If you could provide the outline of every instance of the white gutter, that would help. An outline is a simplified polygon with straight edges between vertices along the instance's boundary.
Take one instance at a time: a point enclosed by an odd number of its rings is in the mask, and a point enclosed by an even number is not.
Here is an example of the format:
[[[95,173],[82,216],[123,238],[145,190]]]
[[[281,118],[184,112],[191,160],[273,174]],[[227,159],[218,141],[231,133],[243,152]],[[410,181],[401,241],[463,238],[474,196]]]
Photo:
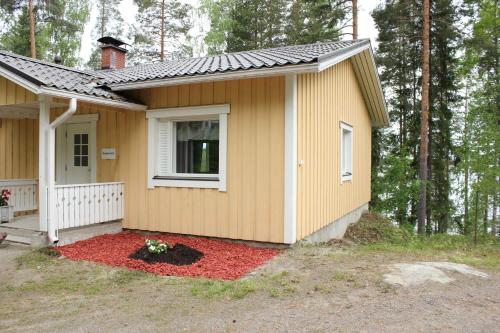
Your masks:
[[[50,122],[48,137],[48,157],[49,155],[48,164],[48,180],[47,178],[48,187],[49,203],[48,207],[49,209],[47,225],[47,235],[50,243],[58,243],[58,230],[54,207],[53,207],[52,203],[56,202],[55,197],[55,166],[56,162],[55,151],[55,134],[57,127],[61,125],[75,113],[77,108],[77,99],[72,97],[68,109],[51,123]]]

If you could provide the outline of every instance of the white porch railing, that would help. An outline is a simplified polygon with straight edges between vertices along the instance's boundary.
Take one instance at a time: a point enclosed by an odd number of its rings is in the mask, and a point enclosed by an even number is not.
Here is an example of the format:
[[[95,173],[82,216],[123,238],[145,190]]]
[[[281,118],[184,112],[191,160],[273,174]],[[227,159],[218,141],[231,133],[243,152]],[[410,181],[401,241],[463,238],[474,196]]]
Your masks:
[[[37,196],[38,188],[36,179],[14,179],[10,180],[0,180],[0,194],[3,189],[7,189],[11,192],[11,196],[9,201],[9,205],[13,206],[14,212],[28,211],[37,209]]]
[[[57,222],[57,229],[64,229],[111,221],[122,219],[124,216],[124,183],[120,182],[112,183],[79,184],[71,185],[59,185],[55,186],[55,193],[50,207],[55,210],[55,219]]]

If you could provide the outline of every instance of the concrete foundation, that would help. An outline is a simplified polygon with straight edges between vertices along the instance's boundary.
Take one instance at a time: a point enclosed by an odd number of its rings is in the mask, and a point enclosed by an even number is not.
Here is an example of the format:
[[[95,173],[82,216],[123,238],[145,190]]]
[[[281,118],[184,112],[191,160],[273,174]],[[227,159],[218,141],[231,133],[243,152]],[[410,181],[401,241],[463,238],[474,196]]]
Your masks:
[[[59,230],[59,242],[56,244],[59,246],[70,244],[78,241],[88,239],[97,236],[105,234],[112,234],[117,233],[122,231],[122,226],[120,221],[114,222],[108,222],[70,229]]]
[[[304,242],[309,242],[313,243],[318,242],[324,242],[328,241],[332,239],[342,239],[349,225],[355,223],[359,220],[361,216],[364,212],[368,211],[368,203],[366,203],[361,206],[324,227],[308,236],[303,239]]]

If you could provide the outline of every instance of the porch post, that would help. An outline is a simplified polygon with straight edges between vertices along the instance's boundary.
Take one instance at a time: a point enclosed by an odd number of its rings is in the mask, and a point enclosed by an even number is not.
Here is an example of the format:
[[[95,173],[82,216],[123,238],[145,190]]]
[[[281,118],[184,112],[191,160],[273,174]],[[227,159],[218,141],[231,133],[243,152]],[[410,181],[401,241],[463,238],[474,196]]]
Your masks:
[[[39,225],[41,231],[47,231],[47,225],[49,217],[48,202],[48,188],[49,172],[48,168],[49,164],[49,156],[48,151],[49,143],[50,121],[50,98],[41,95],[39,98],[40,107],[39,118],[39,190]]]

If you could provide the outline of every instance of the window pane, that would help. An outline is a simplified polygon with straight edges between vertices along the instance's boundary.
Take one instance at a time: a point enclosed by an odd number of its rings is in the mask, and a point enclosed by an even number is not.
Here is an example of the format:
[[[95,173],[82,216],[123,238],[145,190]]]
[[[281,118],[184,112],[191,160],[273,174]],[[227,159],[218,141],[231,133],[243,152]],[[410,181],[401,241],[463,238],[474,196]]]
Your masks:
[[[74,149],[74,155],[80,155],[80,145],[75,144]]]
[[[84,144],[88,144],[88,134],[81,134],[81,138],[82,142],[80,143]]]
[[[205,121],[176,122],[176,173],[218,174],[219,170],[218,162],[219,162],[219,120],[208,120]]]
[[[81,159],[81,166],[86,167],[88,166],[88,157],[86,156],[82,156]]]
[[[87,156],[88,154],[88,145],[84,145],[82,146],[81,147],[81,155],[83,155]]]
[[[345,175],[351,175],[352,173],[352,132],[348,130],[344,129],[342,131],[342,165],[341,163],[342,170],[342,174]]]
[[[81,166],[80,163],[80,156],[75,156],[74,159],[74,166]]]
[[[80,134],[75,134],[74,137],[74,144],[80,144]]]

